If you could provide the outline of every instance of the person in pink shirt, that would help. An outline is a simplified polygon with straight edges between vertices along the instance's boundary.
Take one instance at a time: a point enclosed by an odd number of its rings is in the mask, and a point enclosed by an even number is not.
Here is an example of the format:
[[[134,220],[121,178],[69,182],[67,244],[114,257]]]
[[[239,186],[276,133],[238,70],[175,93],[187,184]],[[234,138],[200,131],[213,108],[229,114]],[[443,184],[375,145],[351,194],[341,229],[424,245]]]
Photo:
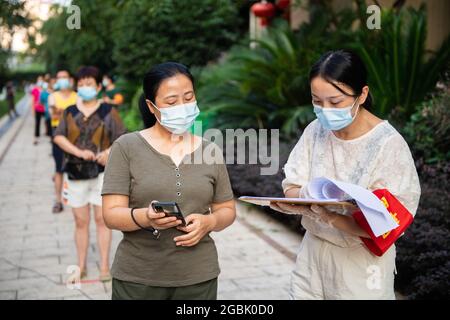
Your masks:
[[[41,120],[44,116],[45,112],[45,108],[44,106],[40,101],[40,95],[42,90],[42,86],[44,82],[43,76],[39,76],[35,85],[32,89],[31,91],[32,99],[32,110],[35,117],[35,129],[34,140],[33,144],[36,145],[38,144],[38,140],[40,135],[40,126]]]

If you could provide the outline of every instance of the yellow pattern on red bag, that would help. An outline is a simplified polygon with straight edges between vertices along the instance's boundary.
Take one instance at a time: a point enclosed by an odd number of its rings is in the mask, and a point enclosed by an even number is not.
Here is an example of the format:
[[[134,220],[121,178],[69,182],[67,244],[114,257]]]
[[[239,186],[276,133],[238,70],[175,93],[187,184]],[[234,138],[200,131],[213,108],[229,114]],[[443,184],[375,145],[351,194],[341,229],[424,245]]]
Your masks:
[[[409,211],[403,206],[399,200],[386,189],[378,189],[373,192],[385,206],[391,215],[399,225],[398,227],[378,237],[375,236],[361,211],[357,211],[353,213],[353,216],[358,225],[370,235],[371,239],[361,237],[361,239],[368,249],[377,256],[382,256],[395,242],[405,231],[413,221],[413,217]]]

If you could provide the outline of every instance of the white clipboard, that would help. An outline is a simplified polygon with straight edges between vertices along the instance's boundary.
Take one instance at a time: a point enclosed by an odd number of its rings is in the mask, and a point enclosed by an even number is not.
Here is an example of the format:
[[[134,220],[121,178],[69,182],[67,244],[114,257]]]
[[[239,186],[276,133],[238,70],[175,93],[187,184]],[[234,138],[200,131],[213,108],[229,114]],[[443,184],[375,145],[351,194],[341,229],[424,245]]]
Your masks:
[[[270,202],[280,202],[299,205],[311,205],[315,204],[322,205],[338,205],[356,207],[356,203],[352,201],[341,201],[337,199],[325,199],[317,200],[319,199],[296,198],[272,197],[243,196],[240,196],[238,200],[262,206],[270,206]]]

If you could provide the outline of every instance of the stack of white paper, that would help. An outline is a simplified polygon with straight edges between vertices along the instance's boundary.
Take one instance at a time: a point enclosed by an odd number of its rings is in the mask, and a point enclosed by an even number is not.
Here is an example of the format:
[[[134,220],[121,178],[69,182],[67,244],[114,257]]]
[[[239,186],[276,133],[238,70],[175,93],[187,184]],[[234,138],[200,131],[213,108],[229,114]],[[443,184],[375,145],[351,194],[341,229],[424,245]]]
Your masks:
[[[399,226],[398,225],[381,201],[370,191],[360,186],[322,177],[312,180],[308,186],[308,191],[313,198],[322,200],[327,199],[334,199],[345,200],[354,199],[361,210],[375,236],[379,236]]]

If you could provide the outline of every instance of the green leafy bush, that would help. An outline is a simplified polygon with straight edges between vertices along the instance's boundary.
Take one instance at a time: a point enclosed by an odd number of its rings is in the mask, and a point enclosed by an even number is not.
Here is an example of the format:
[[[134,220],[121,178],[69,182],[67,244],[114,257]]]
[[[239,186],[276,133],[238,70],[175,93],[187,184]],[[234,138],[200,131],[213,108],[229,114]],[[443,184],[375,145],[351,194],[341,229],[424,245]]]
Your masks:
[[[352,25],[365,22],[359,15],[358,10],[346,9],[334,12],[331,6],[326,6],[327,1],[322,1],[310,6],[311,22],[303,24],[298,31],[292,31],[285,25],[279,23],[270,28],[267,35],[257,43],[257,48],[250,50],[248,41],[230,51],[227,57],[222,63],[206,68],[201,75],[199,97],[216,119],[213,124],[218,127],[265,128],[281,128],[285,136],[292,136],[313,119],[308,77],[309,69],[319,56],[328,50],[345,49],[352,49],[358,52],[366,63],[369,74],[369,85],[374,98],[373,112],[380,117],[390,119],[393,123],[402,124],[414,113],[414,106],[424,100],[435,88],[436,83],[450,56],[450,37],[437,52],[425,51],[426,13],[424,6],[418,10],[408,8],[394,9],[385,9],[382,14],[382,30],[369,30],[364,27],[354,29]],[[365,10],[365,1],[358,1],[359,5]]]
[[[385,118],[389,116],[397,123],[404,123],[414,111],[414,107],[426,98],[434,89],[441,72],[445,69],[450,57],[450,37],[444,42],[439,50],[435,52],[431,52],[425,49],[426,35],[426,25],[427,21],[425,8],[423,5],[420,9],[404,8],[399,10],[391,9],[382,10],[381,30],[370,30],[366,28],[359,28],[357,40],[351,47],[360,54],[368,69],[370,89],[375,99],[374,112],[379,116]]]
[[[69,16],[65,7],[61,7],[56,5],[52,6],[52,16],[44,22],[41,32],[45,40],[42,44],[38,46],[38,56],[46,63],[47,67],[50,72],[55,72],[59,69],[64,68],[74,72],[82,65],[94,65],[105,71],[111,71],[114,67],[114,63],[112,59],[112,48],[116,40],[112,34],[117,25],[117,19],[121,13],[122,3],[112,0],[95,1],[87,0],[75,0],[71,3],[78,6],[81,11],[81,29],[68,29],[66,23]]]
[[[420,104],[415,113],[411,116],[410,120],[402,130],[409,144],[416,159],[420,159],[420,161],[428,164],[450,160],[450,95],[447,91],[435,96],[430,100]]]
[[[245,41],[243,45],[234,47],[222,63],[206,68],[200,75],[198,98],[205,106],[207,112],[214,115],[212,125],[221,128],[230,127],[251,128],[280,128],[285,136],[295,136],[301,128],[314,119],[311,103],[311,97],[308,77],[310,67],[320,54],[334,47],[349,36],[347,32],[334,32],[330,26],[330,17],[326,15],[318,15],[313,23],[303,25],[300,31],[294,33],[284,21],[279,21],[269,28],[265,37],[258,41],[252,41],[257,47],[253,49],[249,48],[250,42]]]
[[[125,3],[123,10],[126,14],[121,14],[116,23],[116,29],[113,50],[113,58],[117,65],[117,71],[129,79],[135,81],[139,81],[143,75],[152,65],[169,60],[177,61],[190,66],[197,65],[205,65],[210,61],[215,59],[234,42],[237,36],[236,30],[238,26],[237,10],[233,2],[226,0],[203,0],[187,1],[165,0],[156,1],[130,0]]]
[[[431,165],[422,165],[420,172],[420,176],[422,191],[419,207],[413,223],[403,236],[397,242],[397,267],[398,273],[395,284],[397,290],[404,294],[410,299],[450,299],[450,293],[450,204],[450,196],[448,191],[450,187],[450,166],[448,162]]]
[[[142,93],[142,89],[135,87],[135,91],[133,95],[130,103],[127,108],[120,110],[120,114],[125,126],[129,132],[143,129],[143,122],[142,117],[139,110],[139,98]]]

